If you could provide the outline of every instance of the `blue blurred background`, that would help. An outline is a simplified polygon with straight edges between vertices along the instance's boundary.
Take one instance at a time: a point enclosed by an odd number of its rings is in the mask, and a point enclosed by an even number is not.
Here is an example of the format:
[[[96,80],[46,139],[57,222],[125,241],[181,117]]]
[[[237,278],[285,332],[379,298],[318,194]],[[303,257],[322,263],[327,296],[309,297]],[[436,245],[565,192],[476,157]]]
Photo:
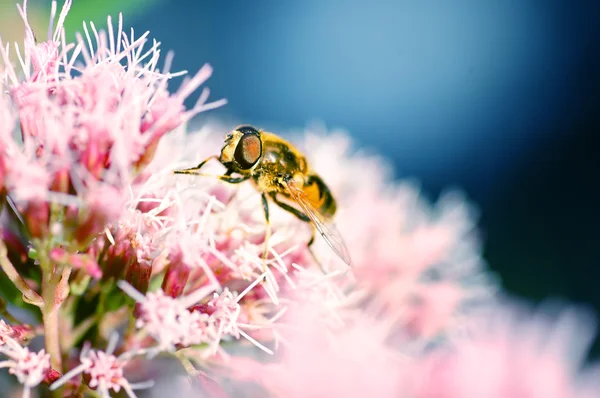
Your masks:
[[[460,186],[481,208],[487,260],[502,277],[506,288],[512,292],[536,300],[556,295],[600,307],[600,262],[597,249],[600,245],[600,163],[598,159],[600,123],[600,1],[591,1],[399,1],[225,1],[161,0],[128,2],[75,0],[74,12],[68,19],[68,29],[80,29],[81,18],[93,19],[102,27],[105,15],[124,8],[126,26],[132,26],[140,33],[146,30],[176,53],[174,68],[195,71],[206,61],[216,69],[209,83],[214,98],[227,97],[230,105],[210,114],[227,121],[251,123],[273,131],[299,129],[314,119],[349,130],[360,147],[370,148],[393,160],[397,178],[416,177],[422,182],[425,191],[433,200],[442,188]],[[49,5],[49,1],[38,1],[33,4]]]

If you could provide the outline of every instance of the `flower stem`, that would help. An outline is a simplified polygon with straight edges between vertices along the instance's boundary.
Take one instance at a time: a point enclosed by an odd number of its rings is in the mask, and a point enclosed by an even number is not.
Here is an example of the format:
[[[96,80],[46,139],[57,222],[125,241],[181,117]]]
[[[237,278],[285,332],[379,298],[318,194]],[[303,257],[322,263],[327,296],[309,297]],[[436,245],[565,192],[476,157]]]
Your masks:
[[[44,305],[41,309],[42,313],[44,328],[45,347],[48,354],[50,354],[51,366],[58,371],[62,371],[62,360],[60,351],[59,336],[59,326],[58,307],[54,301],[58,281],[56,281],[52,272],[44,269],[43,274],[42,294],[44,301]]]
[[[27,303],[35,305],[41,308],[44,304],[42,297],[32,289],[27,284],[14,267],[7,255],[7,250],[4,242],[0,239],[0,266],[15,286],[23,294],[23,300]]]
[[[62,358],[60,346],[60,338],[59,311],[61,305],[68,295],[68,281],[71,271],[71,267],[66,267],[59,273],[48,260],[47,256],[40,256],[40,263],[42,270],[42,295],[44,304],[41,308],[44,327],[45,346],[46,350],[50,356],[51,366],[58,371],[62,371]]]
[[[185,353],[182,352],[183,350],[178,351],[175,355],[179,360],[186,372],[189,376],[196,376],[199,372],[195,367],[191,361],[186,357]]]

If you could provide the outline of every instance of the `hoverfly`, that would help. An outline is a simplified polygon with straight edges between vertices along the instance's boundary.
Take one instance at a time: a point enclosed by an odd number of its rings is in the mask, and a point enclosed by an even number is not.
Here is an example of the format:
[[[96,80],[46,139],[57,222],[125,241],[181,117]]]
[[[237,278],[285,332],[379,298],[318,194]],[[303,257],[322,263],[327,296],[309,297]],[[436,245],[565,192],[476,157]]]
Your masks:
[[[226,173],[215,177],[223,181],[234,184],[251,180],[261,195],[267,229],[265,240],[265,259],[267,254],[270,231],[268,198],[280,207],[312,226],[312,235],[307,244],[309,251],[318,231],[331,248],[347,265],[351,265],[350,256],[341,236],[331,220],[337,209],[336,202],[330,190],[321,178],[311,170],[305,157],[289,142],[274,134],[258,130],[251,126],[245,125],[237,128],[227,135],[219,156],[212,155],[195,167],[175,171],[176,174],[202,175],[199,171],[210,159],[217,159],[226,169]]]

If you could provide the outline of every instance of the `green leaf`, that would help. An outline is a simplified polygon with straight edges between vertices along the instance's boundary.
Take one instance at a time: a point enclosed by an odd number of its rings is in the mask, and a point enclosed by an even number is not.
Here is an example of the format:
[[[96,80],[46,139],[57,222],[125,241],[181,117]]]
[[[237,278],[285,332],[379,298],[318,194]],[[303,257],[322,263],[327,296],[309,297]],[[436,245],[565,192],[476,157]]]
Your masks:
[[[23,301],[22,297],[22,293],[16,288],[12,282],[4,272],[0,270],[0,294],[4,299],[4,300],[12,304],[20,307],[24,307],[26,305]]]
[[[110,284],[110,286],[105,292],[103,288],[102,294],[104,298],[104,312],[111,312],[116,311],[125,305],[126,305],[126,297],[121,290],[117,288],[114,282]]]

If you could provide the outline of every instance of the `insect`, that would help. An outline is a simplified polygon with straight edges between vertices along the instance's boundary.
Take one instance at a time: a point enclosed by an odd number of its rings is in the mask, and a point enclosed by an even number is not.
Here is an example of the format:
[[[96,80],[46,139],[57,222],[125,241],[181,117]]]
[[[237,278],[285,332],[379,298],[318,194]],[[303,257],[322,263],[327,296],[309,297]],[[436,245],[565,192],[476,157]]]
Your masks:
[[[251,126],[245,125],[238,127],[227,135],[219,156],[214,155],[208,158],[195,167],[175,171],[176,174],[202,175],[199,171],[210,159],[217,159],[226,169],[226,173],[215,177],[223,181],[234,184],[251,180],[261,195],[267,229],[265,240],[265,259],[268,251],[268,239],[270,235],[269,206],[268,199],[295,216],[299,219],[312,225],[312,235],[307,245],[309,251],[318,231],[335,253],[347,264],[351,266],[350,256],[341,236],[331,220],[336,213],[337,205],[332,193],[322,179],[311,170],[305,157],[289,142],[274,134],[258,130]]]

